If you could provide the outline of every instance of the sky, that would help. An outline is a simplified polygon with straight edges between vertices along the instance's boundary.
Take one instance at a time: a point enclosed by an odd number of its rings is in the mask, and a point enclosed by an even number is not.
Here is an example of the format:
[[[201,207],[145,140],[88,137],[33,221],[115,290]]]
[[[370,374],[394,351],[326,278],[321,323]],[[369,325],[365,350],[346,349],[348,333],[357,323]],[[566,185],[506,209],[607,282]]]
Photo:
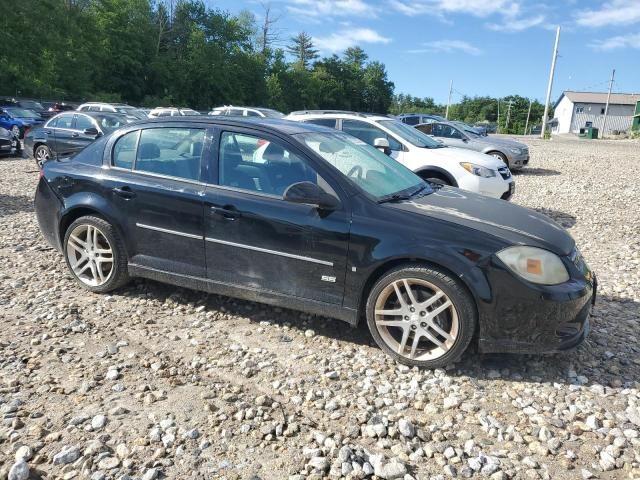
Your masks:
[[[640,93],[640,0],[549,0],[542,2],[522,0],[207,0],[208,5],[236,14],[241,10],[251,10],[260,24],[264,16],[264,5],[269,4],[272,17],[279,18],[275,26],[283,47],[294,34],[304,31],[311,35],[322,55],[340,54],[350,46],[361,46],[371,58],[384,63],[397,92],[431,98],[446,104],[450,85],[453,80],[453,103],[465,96],[487,95],[498,97],[515,94],[544,101],[552,57],[556,25],[561,27],[560,45],[552,97],[552,102],[565,90],[590,91],[607,91],[612,70],[616,69],[613,92]]]

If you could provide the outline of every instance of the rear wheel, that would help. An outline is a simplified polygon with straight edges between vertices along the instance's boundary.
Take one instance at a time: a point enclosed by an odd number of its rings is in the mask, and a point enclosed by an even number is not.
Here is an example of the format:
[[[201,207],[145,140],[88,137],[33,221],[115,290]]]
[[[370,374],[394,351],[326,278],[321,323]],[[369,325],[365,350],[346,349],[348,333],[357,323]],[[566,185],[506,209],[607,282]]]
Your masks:
[[[39,145],[34,152],[34,156],[37,163],[40,167],[47,161],[51,158],[51,153],[49,147],[45,145]]]
[[[458,281],[439,269],[415,265],[396,268],[381,278],[373,287],[368,297],[366,311],[367,323],[373,337],[380,348],[401,363],[412,366],[435,368],[450,364],[457,360],[469,345],[474,332],[477,314],[471,296]]]
[[[74,278],[82,287],[93,292],[102,293],[111,291],[123,285],[128,281],[127,262],[127,257],[123,242],[119,234],[110,223],[101,218],[93,216],[85,216],[77,219],[67,229],[64,240],[63,249],[67,265]]]

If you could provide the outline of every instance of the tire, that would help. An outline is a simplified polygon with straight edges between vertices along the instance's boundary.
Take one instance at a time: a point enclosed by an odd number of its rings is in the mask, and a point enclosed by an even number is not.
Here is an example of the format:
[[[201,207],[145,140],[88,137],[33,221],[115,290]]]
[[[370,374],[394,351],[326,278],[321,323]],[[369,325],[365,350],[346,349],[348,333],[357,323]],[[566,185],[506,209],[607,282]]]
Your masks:
[[[128,260],[123,240],[115,228],[108,222],[100,217],[92,216],[84,216],[75,220],[66,230],[63,245],[63,252],[68,269],[77,283],[84,288],[95,293],[105,293],[116,289],[127,283],[129,279],[127,266]],[[92,245],[97,245],[92,249]],[[88,237],[91,241],[87,242]]]
[[[51,151],[47,145],[39,145],[34,151],[34,156],[35,160],[39,167],[42,167],[45,162],[51,158]]]
[[[451,182],[443,175],[436,173],[426,171],[428,172],[420,173],[420,177],[427,182],[433,185],[438,186],[453,186]]]
[[[388,272],[374,284],[368,296],[366,306],[366,318],[369,329],[378,346],[395,360],[406,365],[427,368],[438,368],[454,363],[468,347],[474,334],[477,321],[477,313],[474,301],[470,294],[459,281],[437,268],[414,264],[401,266]],[[398,291],[403,298],[405,306],[398,302]],[[411,351],[417,336],[417,342],[414,355]],[[415,305],[413,312],[407,311],[411,304]],[[412,298],[407,293],[407,285],[412,292]],[[388,314],[381,314],[382,310]]]
[[[506,166],[510,168],[509,162],[507,158],[503,153],[496,151],[492,151],[487,153],[488,155],[492,156],[501,160],[505,163]]]
[[[19,139],[20,137],[21,132],[19,127],[17,125],[13,125],[11,129],[11,133],[14,135],[16,139]]]

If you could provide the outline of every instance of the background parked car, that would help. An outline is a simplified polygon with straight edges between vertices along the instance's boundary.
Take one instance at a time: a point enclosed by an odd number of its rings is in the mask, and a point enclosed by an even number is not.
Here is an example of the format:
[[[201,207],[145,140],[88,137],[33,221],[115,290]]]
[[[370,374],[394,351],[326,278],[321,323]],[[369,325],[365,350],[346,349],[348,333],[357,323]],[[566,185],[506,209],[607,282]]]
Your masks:
[[[81,105],[77,108],[78,111],[89,112],[105,112],[122,114],[127,116],[134,120],[140,120],[148,118],[146,113],[141,111],[135,107],[121,103],[111,103],[89,102]]]
[[[0,127],[10,130],[15,137],[22,139],[27,131],[32,128],[38,127],[44,123],[44,119],[34,112],[16,107],[2,107],[0,110]]]
[[[487,136],[487,132],[485,127],[474,126],[464,122],[455,120],[449,122],[466,131],[482,136]]]
[[[64,112],[53,117],[43,127],[29,131],[25,138],[25,152],[29,157],[33,157],[40,166],[52,157],[63,157],[75,154],[91,143],[97,138],[131,122],[130,118],[122,114],[106,112]]]
[[[257,107],[220,106],[213,109],[209,113],[209,115],[239,116],[252,117],[250,116],[266,118],[284,118],[285,114],[276,110],[267,108]]]
[[[443,122],[422,124],[415,126],[415,128],[424,133],[432,136],[449,146],[472,150],[490,155],[500,159],[512,170],[520,169],[529,163],[529,150],[527,145],[513,140],[495,137],[485,137],[463,129],[453,123]]]
[[[42,102],[43,107],[50,113],[49,117],[57,114],[58,113],[66,111],[75,110],[75,106],[74,105],[62,102]]]
[[[53,114],[39,102],[34,100],[22,99],[18,99],[13,98],[9,99],[0,100],[0,106],[7,107],[16,107],[33,111],[34,112],[44,119],[50,118]]]
[[[398,114],[397,118],[404,123],[413,126],[424,123],[429,123],[445,121],[447,120],[443,117],[438,115],[433,114],[415,113]]]
[[[149,118],[163,117],[182,116],[196,116],[201,114],[193,109],[188,108],[166,107],[158,107],[151,110],[148,114]]]
[[[16,148],[18,141],[15,137],[12,132],[4,128],[0,127],[0,155],[10,155]]]

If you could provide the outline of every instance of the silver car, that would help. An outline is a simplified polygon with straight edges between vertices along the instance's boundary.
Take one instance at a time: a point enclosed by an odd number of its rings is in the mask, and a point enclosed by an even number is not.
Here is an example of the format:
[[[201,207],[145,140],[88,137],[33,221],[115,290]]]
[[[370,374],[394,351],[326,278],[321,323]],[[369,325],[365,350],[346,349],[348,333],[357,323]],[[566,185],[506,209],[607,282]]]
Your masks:
[[[520,169],[529,163],[529,150],[527,145],[507,138],[499,138],[492,136],[482,136],[449,122],[436,122],[416,125],[415,128],[422,132],[434,137],[449,146],[468,149],[491,155],[502,160],[512,170]]]

